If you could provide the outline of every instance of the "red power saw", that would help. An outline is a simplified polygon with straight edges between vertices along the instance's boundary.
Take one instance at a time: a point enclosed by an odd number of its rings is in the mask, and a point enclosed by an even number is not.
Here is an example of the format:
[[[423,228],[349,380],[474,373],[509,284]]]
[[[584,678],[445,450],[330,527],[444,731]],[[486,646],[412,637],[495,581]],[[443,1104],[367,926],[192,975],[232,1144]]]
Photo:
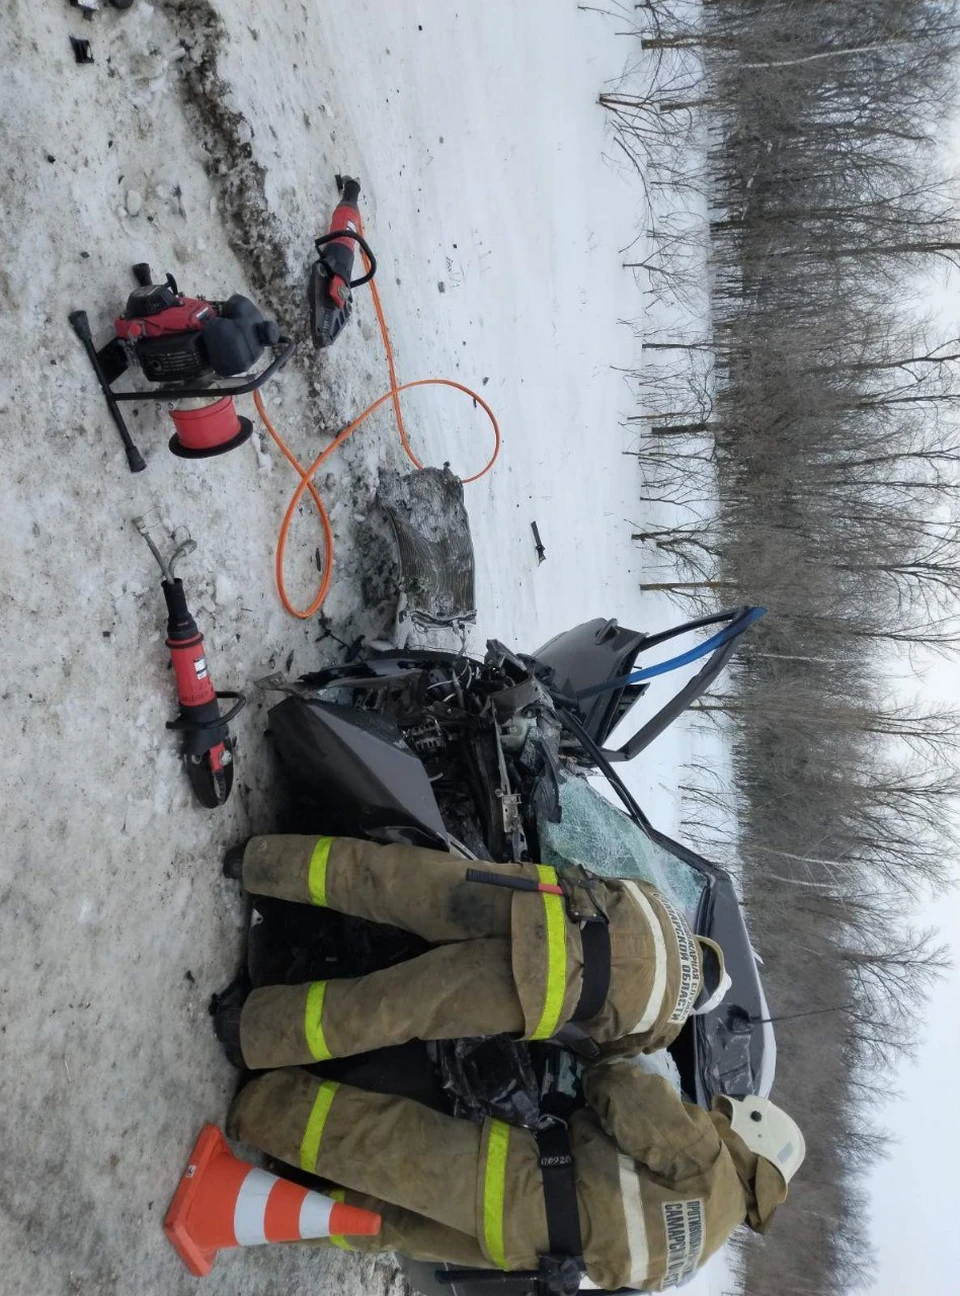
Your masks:
[[[163,575],[161,586],[167,609],[167,643],[175,676],[180,712],[176,719],[167,723],[167,729],[179,731],[183,735],[182,754],[187,774],[196,797],[204,807],[214,809],[225,802],[232,788],[234,763],[233,742],[229,735],[228,724],[245,705],[244,695],[234,692],[216,692],[211,680],[202,635],[188,607],[182,581],[173,574],[177,558],[195,548],[194,540],[186,539],[178,545],[169,559],[164,559],[149,532],[149,524],[144,517],[136,517],[133,522],[155,557]],[[223,715],[219,706],[220,699],[231,699],[235,704]]]
[[[361,223],[357,204],[360,192],[360,183],[355,179],[338,175],[335,180],[342,197],[332,216],[329,232],[314,241],[319,258],[312,267],[308,293],[313,341],[318,348],[328,348],[344,328],[352,311],[353,290],[371,281],[376,273],[376,258],[360,231]],[[363,276],[352,280],[355,245],[359,245],[367,257],[369,268]]]

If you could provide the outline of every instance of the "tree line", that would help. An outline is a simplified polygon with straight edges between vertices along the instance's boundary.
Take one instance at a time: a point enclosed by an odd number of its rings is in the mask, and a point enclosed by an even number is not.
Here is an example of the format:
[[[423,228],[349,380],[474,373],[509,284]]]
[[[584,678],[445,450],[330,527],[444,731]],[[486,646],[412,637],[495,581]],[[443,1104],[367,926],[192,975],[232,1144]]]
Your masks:
[[[960,714],[922,699],[913,703],[891,678],[960,644],[960,427],[960,342],[924,304],[930,273],[960,266],[957,194],[944,166],[942,132],[956,107],[960,6],[950,0],[651,0],[610,8],[631,49],[629,73],[599,96],[613,127],[614,152],[636,173],[646,196],[645,226],[625,256],[649,307],[636,324],[644,363],[631,375],[638,411],[625,422],[643,473],[642,513],[633,538],[648,557],[647,589],[664,591],[696,610],[748,600],[770,608],[720,686],[700,704],[697,722],[731,734],[734,778],[730,787],[694,770],[687,786],[688,828],[706,849],[736,859],[779,1035],[778,1097],[809,1134],[810,1158],[772,1235],[743,1253],[747,1290],[755,1296],[842,1292],[869,1285],[872,1269],[862,1180],[888,1143],[870,1113],[889,1090],[891,1067],[916,1048],[923,998],[947,960],[935,934],[914,930],[908,914],[918,894],[947,885],[957,845],[951,827]]]

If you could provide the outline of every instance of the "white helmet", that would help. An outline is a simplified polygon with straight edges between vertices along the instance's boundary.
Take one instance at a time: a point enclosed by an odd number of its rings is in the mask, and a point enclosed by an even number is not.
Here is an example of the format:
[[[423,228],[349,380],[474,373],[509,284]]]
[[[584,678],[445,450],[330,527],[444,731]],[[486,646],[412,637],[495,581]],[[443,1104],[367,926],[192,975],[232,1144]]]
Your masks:
[[[756,1096],[737,1099],[724,1096],[720,1101],[721,1108],[726,1108],[732,1129],[752,1152],[768,1161],[780,1172],[785,1184],[789,1183],[802,1164],[806,1151],[804,1136],[796,1123],[787,1114],[768,1099]]]

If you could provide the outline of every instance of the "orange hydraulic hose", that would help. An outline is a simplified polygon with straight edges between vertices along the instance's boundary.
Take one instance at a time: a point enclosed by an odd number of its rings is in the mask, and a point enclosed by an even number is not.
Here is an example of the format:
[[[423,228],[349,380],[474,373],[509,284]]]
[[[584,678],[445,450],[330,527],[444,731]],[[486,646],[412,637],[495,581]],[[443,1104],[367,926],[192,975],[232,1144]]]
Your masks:
[[[490,420],[494,434],[494,450],[483,468],[462,480],[466,484],[477,481],[489,472],[499,456],[501,445],[501,432],[493,411],[481,396],[465,385],[449,379],[431,377],[398,385],[394,356],[380,296],[375,280],[370,280],[370,288],[387,358],[390,388],[341,431],[306,469],[288,448],[268,417],[259,391],[254,391],[254,403],[267,431],[300,479],[288,505],[281,524],[275,558],[275,577],[278,594],[284,609],[298,619],[309,619],[320,609],[329,591],[334,563],[334,540],[328,513],[313,479],[326,460],[361,426],[364,421],[387,401],[392,401],[398,433],[405,453],[418,470],[424,467],[413,451],[408,438],[402,414],[399,397],[401,392],[423,386],[445,386],[461,391],[481,407]],[[320,517],[324,543],[323,574],[318,592],[308,607],[300,609],[293,606],[287,594],[283,574],[285,553],[289,530],[298,506],[308,490]],[[365,253],[363,259],[369,269]]]

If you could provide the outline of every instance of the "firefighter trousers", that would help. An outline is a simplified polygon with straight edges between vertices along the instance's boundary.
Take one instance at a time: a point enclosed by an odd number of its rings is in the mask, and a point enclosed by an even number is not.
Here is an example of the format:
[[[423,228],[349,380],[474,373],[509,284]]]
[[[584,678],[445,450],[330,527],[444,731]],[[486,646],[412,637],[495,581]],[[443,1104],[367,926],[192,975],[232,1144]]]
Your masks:
[[[333,1245],[366,1252],[397,1251],[413,1258],[471,1266],[535,1267],[538,1252],[547,1246],[546,1221],[535,1140],[530,1132],[488,1121],[483,1127],[435,1111],[409,1099],[364,1091],[318,1078],[298,1069],[285,1069],[254,1078],[235,1098],[228,1120],[229,1135],[346,1190],[346,1201],[380,1212],[383,1226],[376,1237],[331,1238]],[[518,1195],[517,1183],[527,1190]]]
[[[277,835],[250,838],[243,855],[242,882],[254,894],[327,907],[345,914],[406,929],[437,946],[418,957],[364,976],[258,988],[249,995],[241,1014],[240,1043],[245,1062],[252,1070],[302,1065],[420,1039],[428,1040],[524,1032],[524,1018],[512,971],[510,932],[512,891],[465,881],[467,863],[443,852],[396,846],[380,846],[358,839]],[[516,865],[483,865],[494,870],[516,874]]]

